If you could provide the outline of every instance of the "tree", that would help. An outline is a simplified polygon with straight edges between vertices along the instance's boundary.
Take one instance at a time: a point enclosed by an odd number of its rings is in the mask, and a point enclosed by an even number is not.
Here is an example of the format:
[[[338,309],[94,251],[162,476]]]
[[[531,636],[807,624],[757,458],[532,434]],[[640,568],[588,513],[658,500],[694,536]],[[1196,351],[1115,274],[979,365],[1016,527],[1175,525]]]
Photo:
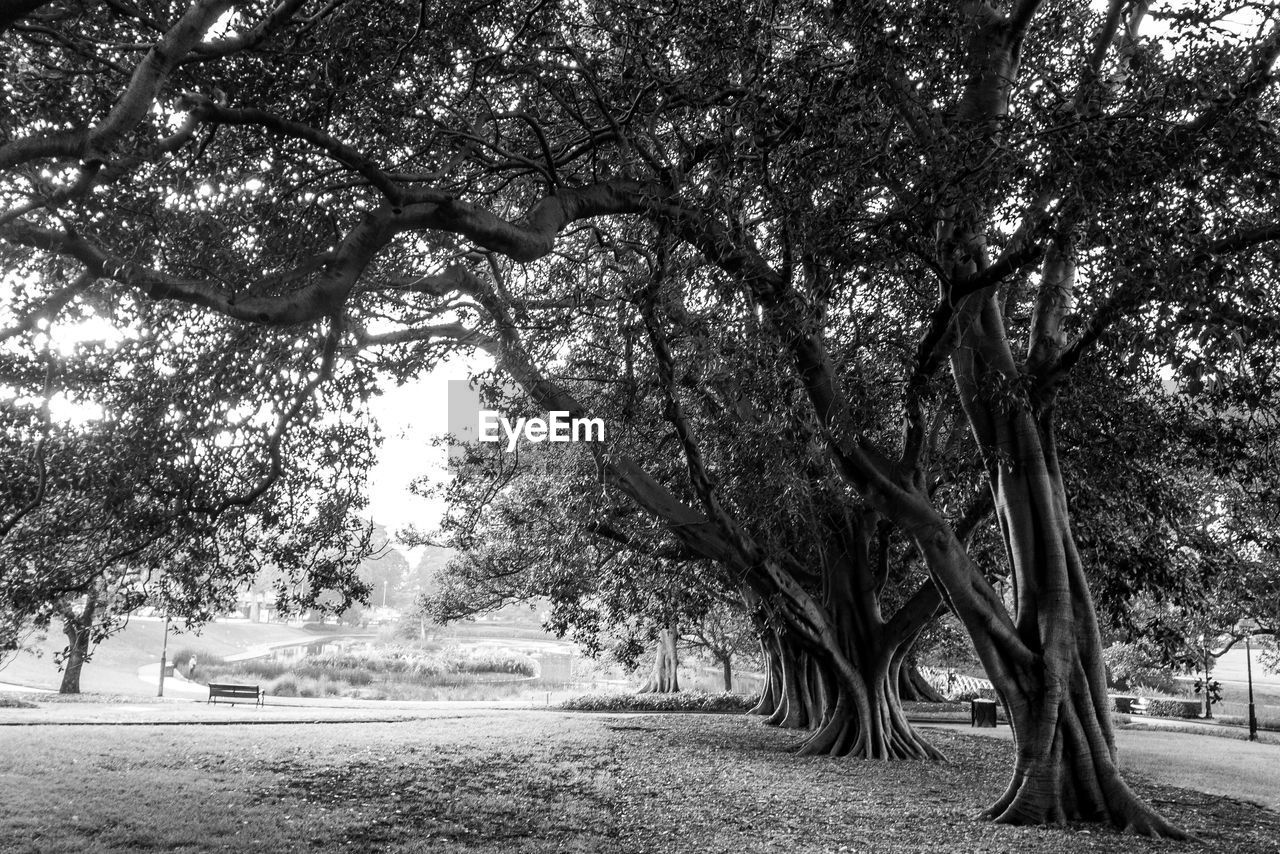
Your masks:
[[[396,549],[391,547],[389,536],[384,526],[373,523],[370,541],[371,553],[361,561],[358,573],[371,590],[369,601],[372,605],[399,607],[405,604],[404,587],[408,581],[409,566],[404,556]]]
[[[1013,781],[988,814],[1002,823],[1104,820],[1147,834],[1180,835],[1130,792],[1117,771],[1107,705],[1100,630],[1065,486],[1058,391],[1100,351],[1170,366],[1209,406],[1274,411],[1276,378],[1277,155],[1273,71],[1280,45],[1275,9],[1203,1],[1159,15],[1162,32],[1144,28],[1146,3],[1020,2],[738,5],[496,4],[473,9],[283,2],[268,7],[201,1],[154,15],[116,3],[83,10],[23,3],[0,19],[18,84],[6,90],[0,163],[8,179],[0,235],[11,270],[49,272],[15,321],[20,326],[108,291],[137,311],[150,300],[175,317],[181,304],[279,330],[279,341],[329,340],[330,351],[377,347],[387,372],[407,376],[447,347],[493,340],[500,364],[544,408],[587,411],[539,370],[556,359],[545,338],[524,347],[524,326],[572,336],[621,298],[638,312],[687,472],[682,496],[629,456],[600,453],[601,479],[666,525],[697,556],[750,572],[750,585],[783,630],[839,674],[846,697],[874,696],[896,657],[881,642],[892,619],[852,646],[783,558],[709,478],[705,425],[689,420],[679,370],[696,353],[673,300],[727,309],[795,383],[838,488],[830,543],[845,539],[831,594],[869,570],[866,533],[884,521],[917,550],[940,595],[961,620],[1004,700],[1018,741]],[[962,480],[938,490],[932,426],[960,423],[976,441],[1009,564],[1012,612],[970,554]],[[651,296],[617,292],[608,273],[624,245],[637,243],[659,262]],[[959,394],[960,412],[948,408],[946,371]],[[59,278],[60,262],[84,274]]]
[[[586,461],[578,454],[556,455],[534,452],[511,455],[471,446],[463,459],[454,464],[455,478],[442,489],[450,507],[437,536],[458,553],[435,577],[435,592],[422,600],[429,617],[443,623],[501,609],[515,603],[546,600],[550,607],[544,626],[562,637],[569,635],[592,657],[606,652],[626,667],[635,669],[646,647],[654,650],[652,672],[639,691],[662,693],[678,692],[677,663],[680,626],[701,616],[708,604],[706,566],[693,566],[685,554],[629,535],[624,518],[635,514],[583,483]]]
[[[79,693],[80,673],[98,644],[125,626],[131,612],[149,600],[194,628],[234,605],[238,586],[259,573],[261,557],[268,555],[276,568],[282,603],[306,604],[331,591],[343,603],[363,592],[352,571],[359,556],[368,550],[356,514],[363,506],[359,493],[350,492],[349,472],[294,471],[279,486],[305,495],[327,487],[326,494],[312,502],[212,514],[198,512],[173,498],[196,485],[190,473],[234,486],[235,480],[206,457],[197,473],[164,455],[165,419],[138,407],[126,413],[50,429],[39,439],[37,483],[8,483],[34,496],[0,541],[1,579],[7,623],[42,628],[59,619],[69,643],[56,660],[63,671],[61,693]],[[3,642],[14,650],[23,642],[20,634],[5,634]],[[7,449],[6,462],[29,455],[20,447]]]
[[[374,438],[347,417],[308,418],[286,434],[285,423],[312,405],[317,383],[273,376],[268,367],[287,369],[292,358],[253,347],[240,329],[212,326],[201,331],[211,340],[228,331],[249,366],[228,364],[228,350],[184,346],[184,331],[145,317],[121,334],[77,340],[92,310],[66,312],[58,323],[6,329],[0,359],[5,396],[0,411],[0,463],[6,496],[0,521],[0,600],[4,617],[0,652],[17,651],[28,628],[42,629],[59,619],[69,643],[56,660],[63,670],[62,693],[78,693],[80,673],[97,644],[122,628],[135,608],[149,602],[194,628],[234,605],[237,589],[270,563],[282,606],[295,609],[333,594],[339,607],[364,592],[351,571],[368,546],[359,514],[364,505],[363,480]],[[272,420],[271,406],[279,401],[283,416]]]
[[[685,627],[682,638],[688,646],[705,651],[714,662],[721,665],[724,691],[733,691],[732,673],[734,660],[749,656],[758,650],[759,637],[739,609],[722,602],[712,607],[702,619]]]

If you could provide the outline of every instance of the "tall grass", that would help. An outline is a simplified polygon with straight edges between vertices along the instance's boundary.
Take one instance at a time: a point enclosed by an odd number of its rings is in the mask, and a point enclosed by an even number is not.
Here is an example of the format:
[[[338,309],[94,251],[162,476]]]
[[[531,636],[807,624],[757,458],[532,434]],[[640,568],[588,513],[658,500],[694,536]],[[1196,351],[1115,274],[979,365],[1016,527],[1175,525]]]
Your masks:
[[[464,654],[455,647],[432,651],[408,646],[393,646],[359,651],[352,651],[305,656],[293,667],[294,671],[302,675],[316,676],[325,673],[333,675],[356,672],[396,677],[396,681],[431,681],[450,674],[479,674],[490,673],[532,677],[538,675],[537,663],[530,657],[502,650],[496,651],[479,650]]]
[[[465,653],[455,647],[431,649],[413,643],[368,649],[307,655],[291,663],[267,659],[226,662],[218,660],[207,665],[201,652],[199,674],[203,681],[250,681],[262,684],[269,695],[307,697],[348,697],[370,699],[475,699],[506,682],[518,682],[538,676],[538,663],[530,657],[504,650],[476,650]]]

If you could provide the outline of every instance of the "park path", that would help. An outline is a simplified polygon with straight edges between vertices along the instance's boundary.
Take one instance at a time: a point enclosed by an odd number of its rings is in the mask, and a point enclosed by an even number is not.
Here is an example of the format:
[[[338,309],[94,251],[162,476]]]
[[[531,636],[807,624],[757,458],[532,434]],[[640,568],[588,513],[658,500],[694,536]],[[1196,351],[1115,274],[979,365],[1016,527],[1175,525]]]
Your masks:
[[[1247,801],[1280,812],[1280,746],[1221,737],[1180,732],[1118,728],[1116,732],[1117,751],[1122,770],[1136,773],[1154,782]],[[1003,725],[992,729],[953,724],[923,724],[924,727],[935,727],[1009,740],[1012,736],[1009,727]]]

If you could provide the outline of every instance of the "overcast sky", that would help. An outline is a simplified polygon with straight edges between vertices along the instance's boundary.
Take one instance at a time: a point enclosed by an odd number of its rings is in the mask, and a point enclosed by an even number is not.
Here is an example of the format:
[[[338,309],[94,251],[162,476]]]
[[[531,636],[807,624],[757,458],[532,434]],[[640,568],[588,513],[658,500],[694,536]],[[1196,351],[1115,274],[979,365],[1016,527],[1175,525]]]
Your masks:
[[[393,537],[397,529],[412,524],[424,531],[435,529],[444,505],[412,495],[408,485],[417,477],[426,474],[438,479],[446,476],[447,447],[432,447],[432,439],[447,435],[447,381],[453,379],[466,379],[474,359],[459,357],[441,365],[415,382],[400,387],[388,386],[382,395],[370,401],[371,412],[380,425],[384,436],[377,463],[370,476],[370,513],[373,519],[386,527]]]

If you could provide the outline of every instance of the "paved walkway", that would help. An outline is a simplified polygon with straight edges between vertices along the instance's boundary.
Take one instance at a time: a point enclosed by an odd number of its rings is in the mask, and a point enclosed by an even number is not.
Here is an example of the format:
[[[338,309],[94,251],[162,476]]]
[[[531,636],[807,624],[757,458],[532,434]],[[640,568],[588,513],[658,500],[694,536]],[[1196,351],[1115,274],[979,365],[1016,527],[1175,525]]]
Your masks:
[[[1280,812],[1280,746],[1193,733],[1124,728],[1116,730],[1117,751],[1122,770],[1133,771],[1155,782],[1251,802]],[[924,724],[923,727],[937,727],[1008,740],[1012,737],[1011,730],[1003,725],[996,728],[975,728],[958,724]]]

